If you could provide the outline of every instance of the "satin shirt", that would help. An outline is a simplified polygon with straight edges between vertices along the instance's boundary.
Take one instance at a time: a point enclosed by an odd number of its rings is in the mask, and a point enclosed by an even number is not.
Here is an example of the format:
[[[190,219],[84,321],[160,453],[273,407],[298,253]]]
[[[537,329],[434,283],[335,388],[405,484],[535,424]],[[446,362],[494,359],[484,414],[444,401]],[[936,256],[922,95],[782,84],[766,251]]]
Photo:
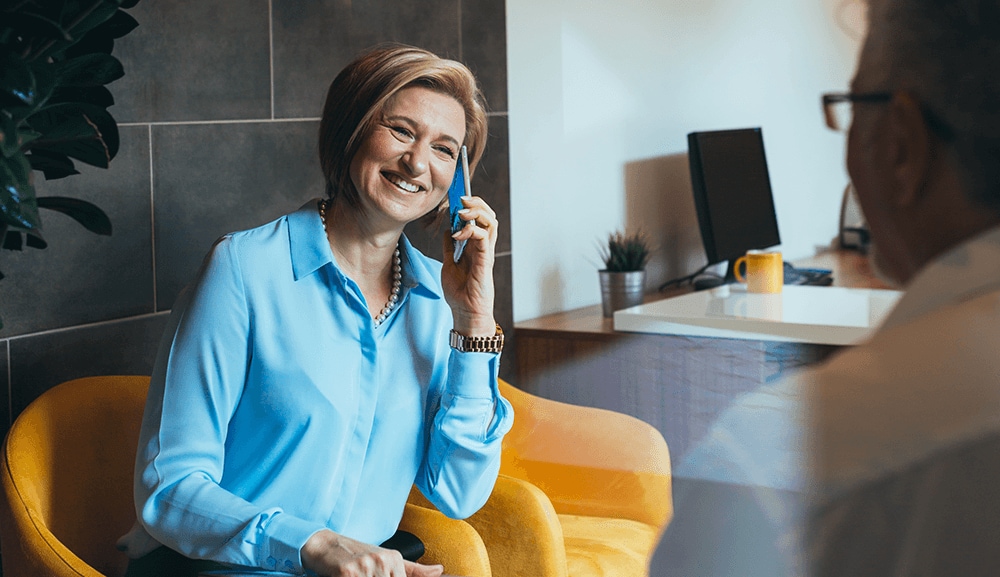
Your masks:
[[[499,354],[459,352],[448,345],[453,316],[441,293],[441,263],[425,257],[403,237],[400,244],[403,278],[399,304],[377,329],[358,286],[338,268],[326,237],[315,200],[297,211],[258,228],[226,235],[214,245],[194,283],[177,300],[155,364],[141,430],[135,473],[135,500],[139,521],[118,545],[134,558],[164,544],[190,557],[291,572],[302,572],[300,549],[311,535],[324,528],[375,545],[394,534],[413,483],[446,515],[465,518],[482,506],[491,492],[499,469],[502,438],[512,424],[513,410],[497,389]]]

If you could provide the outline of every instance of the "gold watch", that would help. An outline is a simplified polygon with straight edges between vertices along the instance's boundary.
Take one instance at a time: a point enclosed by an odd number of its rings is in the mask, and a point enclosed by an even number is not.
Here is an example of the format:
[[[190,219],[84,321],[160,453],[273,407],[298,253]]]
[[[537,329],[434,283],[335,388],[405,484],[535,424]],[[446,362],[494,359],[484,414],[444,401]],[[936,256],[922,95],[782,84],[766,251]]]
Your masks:
[[[450,333],[449,343],[451,347],[461,352],[474,352],[499,353],[502,351],[504,340],[504,334],[499,324],[497,323],[495,335],[490,337],[467,337],[452,329]]]

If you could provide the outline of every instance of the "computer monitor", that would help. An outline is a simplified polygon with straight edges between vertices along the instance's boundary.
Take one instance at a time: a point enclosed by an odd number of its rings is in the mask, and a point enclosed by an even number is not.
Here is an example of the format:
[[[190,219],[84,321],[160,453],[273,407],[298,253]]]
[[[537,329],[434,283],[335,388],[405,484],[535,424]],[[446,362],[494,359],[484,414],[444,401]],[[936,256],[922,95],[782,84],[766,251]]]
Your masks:
[[[689,161],[693,191],[701,235],[709,265],[729,260],[730,266],[727,276],[731,276],[732,262],[749,250],[770,247],[781,244],[762,136],[760,127],[730,130],[697,132],[688,133]]]

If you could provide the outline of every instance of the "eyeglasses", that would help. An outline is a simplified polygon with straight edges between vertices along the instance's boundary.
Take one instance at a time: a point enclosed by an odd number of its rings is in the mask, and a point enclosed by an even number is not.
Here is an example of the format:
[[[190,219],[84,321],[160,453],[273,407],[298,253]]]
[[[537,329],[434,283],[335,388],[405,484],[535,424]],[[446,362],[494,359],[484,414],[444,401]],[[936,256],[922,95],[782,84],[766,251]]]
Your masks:
[[[822,104],[827,127],[835,131],[847,131],[851,125],[853,113],[853,103],[886,103],[892,100],[893,93],[887,92],[853,93],[828,93],[822,95]],[[939,116],[925,107],[921,106],[922,114],[927,125],[932,130],[944,141],[950,141],[954,139],[955,133],[951,126]]]
[[[822,104],[827,127],[835,131],[845,131],[849,129],[852,121],[854,103],[882,103],[889,102],[892,98],[892,92],[873,92],[871,93],[828,93],[822,95]]]

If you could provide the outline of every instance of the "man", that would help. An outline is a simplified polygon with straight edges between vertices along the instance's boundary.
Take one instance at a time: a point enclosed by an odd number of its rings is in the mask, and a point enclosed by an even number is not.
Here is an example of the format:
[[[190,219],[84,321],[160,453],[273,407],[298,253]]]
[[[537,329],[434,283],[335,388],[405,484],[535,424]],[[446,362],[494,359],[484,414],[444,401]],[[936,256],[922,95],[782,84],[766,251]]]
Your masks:
[[[808,378],[814,496],[808,528],[809,553],[817,575],[1000,575],[1000,194],[1000,0],[870,0],[869,28],[852,86],[854,117],[848,137],[847,165],[873,237],[873,263],[884,276],[906,290],[902,299],[870,342],[840,355]],[[862,99],[884,93],[886,100]]]
[[[651,564],[651,575],[765,574],[756,570],[762,559],[789,575],[804,568],[816,576],[915,575],[1000,575],[1000,0],[869,0],[869,27],[850,94],[824,97],[828,110],[839,100],[854,109],[848,137],[847,166],[872,234],[874,267],[906,292],[881,328],[864,344],[841,353],[826,364],[791,381],[753,393],[728,411],[694,457],[701,478],[725,477],[740,486],[723,501],[708,498],[715,489],[693,488],[687,506],[679,493],[677,519],[705,517],[708,509],[716,511],[716,529],[725,528],[733,535],[694,555],[691,550],[700,546],[669,527]],[[809,495],[804,523],[794,502],[779,499],[790,492]],[[747,425],[764,423],[760,409],[783,405],[766,430]],[[778,429],[784,437],[777,452],[767,434]],[[701,571],[706,558],[717,569]],[[758,474],[765,466],[773,475]]]

